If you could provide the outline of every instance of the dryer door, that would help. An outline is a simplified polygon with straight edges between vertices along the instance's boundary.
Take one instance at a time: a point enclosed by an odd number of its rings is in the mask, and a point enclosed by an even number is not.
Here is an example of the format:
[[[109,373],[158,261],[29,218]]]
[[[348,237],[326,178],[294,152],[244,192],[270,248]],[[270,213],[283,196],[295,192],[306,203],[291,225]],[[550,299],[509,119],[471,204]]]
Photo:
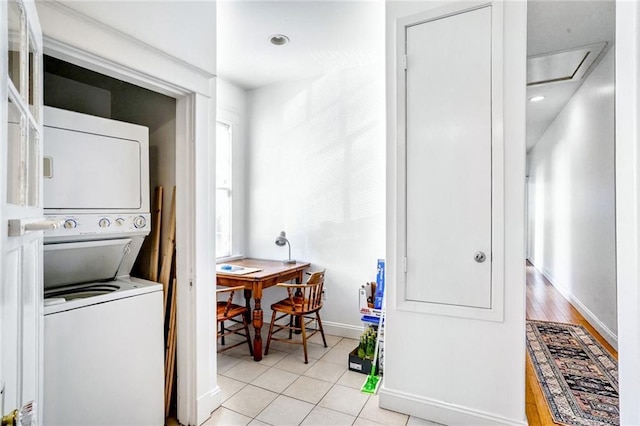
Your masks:
[[[136,210],[142,208],[141,184],[142,180],[142,150],[140,141],[106,136],[78,131],[45,126],[44,131],[45,140],[44,149],[44,209],[61,209],[78,211],[99,209],[104,211],[123,210]]]
[[[126,237],[126,239],[106,240],[68,243],[50,244],[44,246],[44,287],[48,290],[66,285],[111,280],[115,278],[125,256],[129,253],[132,240]]]

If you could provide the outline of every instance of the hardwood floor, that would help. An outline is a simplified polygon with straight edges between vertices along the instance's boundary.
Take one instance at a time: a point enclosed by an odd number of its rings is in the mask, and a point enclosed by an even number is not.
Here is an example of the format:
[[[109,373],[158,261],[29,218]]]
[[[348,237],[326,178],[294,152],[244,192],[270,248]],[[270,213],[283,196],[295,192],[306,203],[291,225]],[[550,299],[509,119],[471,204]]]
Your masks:
[[[529,263],[527,263],[526,272],[527,297],[526,306],[526,319],[560,322],[583,325],[617,360],[618,354],[614,349],[554,287],[548,280]],[[530,358],[527,352],[526,371],[526,412],[528,420],[530,426],[547,425],[556,425],[552,418],[541,388],[537,380]]]

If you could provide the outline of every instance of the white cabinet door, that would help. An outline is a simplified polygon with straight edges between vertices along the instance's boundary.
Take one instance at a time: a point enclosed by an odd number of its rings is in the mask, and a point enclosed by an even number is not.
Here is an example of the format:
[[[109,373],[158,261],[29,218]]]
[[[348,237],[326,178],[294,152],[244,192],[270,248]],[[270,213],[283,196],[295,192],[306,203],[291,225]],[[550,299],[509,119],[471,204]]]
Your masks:
[[[0,91],[0,190],[0,229],[0,385],[4,389],[0,404],[0,415],[19,409],[22,413],[19,420],[23,425],[37,424],[41,387],[42,276],[42,231],[30,231],[20,226],[37,227],[42,219],[42,147],[41,141],[42,93],[42,37],[34,2],[17,0],[0,1],[0,28],[2,52]],[[9,222],[19,225],[10,229]]]
[[[407,27],[406,34],[406,253],[407,260],[406,300],[486,309],[491,308],[492,202],[492,10],[490,6],[442,17]]]

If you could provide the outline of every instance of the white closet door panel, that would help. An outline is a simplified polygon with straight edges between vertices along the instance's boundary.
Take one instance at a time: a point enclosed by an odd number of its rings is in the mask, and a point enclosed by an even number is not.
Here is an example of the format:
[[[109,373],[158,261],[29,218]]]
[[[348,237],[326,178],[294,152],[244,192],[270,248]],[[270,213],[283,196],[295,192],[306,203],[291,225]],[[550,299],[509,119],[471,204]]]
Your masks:
[[[491,132],[491,6],[411,26],[407,30],[407,70],[406,74],[407,148],[406,156],[407,184],[407,300],[484,308],[491,308],[491,187],[492,183]],[[487,259],[480,264],[474,258],[475,252],[483,252]]]

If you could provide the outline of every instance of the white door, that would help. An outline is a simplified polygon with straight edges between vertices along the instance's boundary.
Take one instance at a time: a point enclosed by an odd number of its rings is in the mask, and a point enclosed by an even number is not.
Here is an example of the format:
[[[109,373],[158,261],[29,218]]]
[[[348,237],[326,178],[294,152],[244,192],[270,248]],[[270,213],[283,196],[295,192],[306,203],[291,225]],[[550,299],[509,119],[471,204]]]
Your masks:
[[[3,390],[0,402],[0,414],[5,415],[17,409],[19,413],[17,424],[37,424],[41,391],[41,340],[43,293],[42,284],[42,232],[33,229],[42,226],[41,186],[42,178],[41,162],[42,102],[42,34],[33,1],[8,0],[0,2],[0,20],[2,57],[0,92],[0,208],[0,386]]]
[[[439,18],[408,27],[406,33],[406,240],[407,265],[406,298],[411,301],[491,309],[492,192],[492,7],[482,8]]]

